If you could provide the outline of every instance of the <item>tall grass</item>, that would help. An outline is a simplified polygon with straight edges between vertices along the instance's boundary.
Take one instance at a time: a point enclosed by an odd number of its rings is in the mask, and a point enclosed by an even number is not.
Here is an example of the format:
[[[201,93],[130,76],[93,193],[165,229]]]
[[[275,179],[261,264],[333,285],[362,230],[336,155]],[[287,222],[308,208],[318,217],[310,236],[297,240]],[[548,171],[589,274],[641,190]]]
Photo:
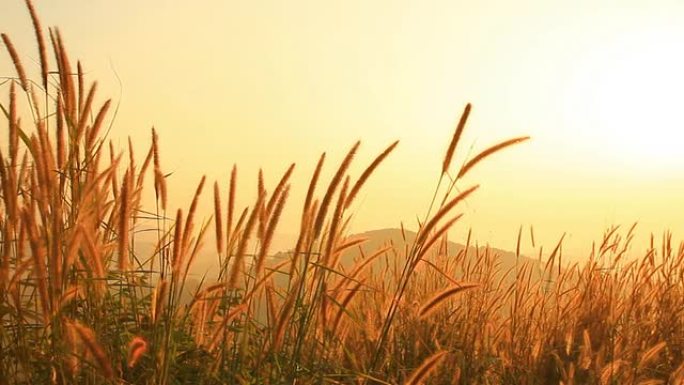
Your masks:
[[[485,149],[452,174],[451,165],[472,107],[466,107],[445,156],[434,197],[413,240],[404,233],[403,242],[375,250],[364,248],[364,240],[348,236],[349,209],[362,186],[398,144],[390,144],[356,179],[347,172],[361,145],[354,143],[326,185],[319,177],[327,159],[323,153],[309,184],[296,245],[285,259],[271,259],[270,244],[289,196],[293,164],[270,192],[260,173],[255,201],[245,209],[236,208],[237,168],[233,168],[225,201],[218,180],[214,184],[214,241],[219,269],[218,280],[201,285],[186,302],[188,272],[206,240],[211,222],[198,219],[197,208],[208,181],[202,176],[188,208],[168,213],[167,190],[157,133],[152,131],[150,147],[140,162],[130,146],[121,152],[108,142],[103,128],[111,118],[109,101],[96,104],[96,83],[88,83],[79,62],[75,74],[59,29],[49,29],[47,40],[32,4],[27,1],[40,54],[40,82],[31,81],[9,36],[1,36],[17,75],[4,80],[7,99],[1,103],[8,138],[0,157],[0,384],[360,383],[375,384],[680,384],[684,383],[684,246],[674,249],[667,234],[660,248],[652,241],[645,256],[635,259],[625,258],[633,228],[622,235],[617,228],[607,232],[584,265],[561,266],[561,241],[544,264],[520,263],[512,271],[502,271],[498,255],[486,248],[467,247],[449,256],[446,234],[461,216],[457,208],[478,186],[460,188],[461,178],[486,157],[528,138],[514,138]],[[158,243],[152,254],[140,254],[135,246],[144,218],[152,219]],[[358,248],[361,256],[354,266],[342,266],[342,254]],[[153,194],[156,204],[151,210],[141,206],[142,197]],[[52,59],[48,59],[46,40],[50,42]]]

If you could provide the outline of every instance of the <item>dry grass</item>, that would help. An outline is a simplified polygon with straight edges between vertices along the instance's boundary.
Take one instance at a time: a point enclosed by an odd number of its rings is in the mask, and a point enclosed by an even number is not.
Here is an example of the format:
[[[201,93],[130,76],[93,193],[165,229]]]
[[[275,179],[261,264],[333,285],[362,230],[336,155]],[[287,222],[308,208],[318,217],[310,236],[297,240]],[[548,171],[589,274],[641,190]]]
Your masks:
[[[119,154],[101,133],[109,117],[109,100],[97,107],[95,84],[88,85],[79,62],[75,76],[58,30],[49,30],[56,70],[51,69],[35,8],[28,2],[40,53],[40,83],[31,82],[9,37],[1,35],[18,74],[5,84],[9,100],[1,103],[8,140],[0,156],[0,384],[332,383],[379,384],[682,384],[684,380],[684,245],[676,249],[667,233],[658,247],[653,239],[643,257],[626,255],[633,230],[609,229],[583,265],[562,266],[562,239],[544,262],[521,264],[504,271],[496,254],[486,248],[467,247],[451,256],[445,235],[460,217],[459,206],[478,186],[453,196],[454,185],[481,160],[526,138],[513,139],[488,148],[464,164],[441,199],[434,198],[413,241],[402,228],[402,243],[371,250],[360,239],[347,236],[348,208],[364,183],[398,144],[390,144],[355,180],[347,172],[360,146],[354,144],[327,185],[320,187],[325,154],[319,159],[302,208],[300,231],[294,250],[281,260],[268,259],[270,243],[289,195],[293,164],[269,194],[261,176],[258,195],[251,207],[236,212],[237,168],[232,169],[225,206],[220,197],[220,182],[214,184],[215,243],[220,274],[217,282],[205,283],[185,302],[187,274],[203,244],[210,222],[199,222],[197,208],[206,181],[203,176],[188,209],[177,209],[175,219],[167,218],[167,194],[158,135],[153,131],[149,150],[139,167],[131,147]],[[153,215],[158,243],[153,253],[143,256],[135,248],[140,214]],[[444,159],[437,192],[452,162],[470,110],[467,105]],[[351,268],[340,264],[342,254],[358,248],[360,257]],[[32,116],[20,118],[20,93],[25,91]],[[140,204],[143,194],[154,194],[157,207],[146,211]],[[255,255],[247,254],[256,241]]]

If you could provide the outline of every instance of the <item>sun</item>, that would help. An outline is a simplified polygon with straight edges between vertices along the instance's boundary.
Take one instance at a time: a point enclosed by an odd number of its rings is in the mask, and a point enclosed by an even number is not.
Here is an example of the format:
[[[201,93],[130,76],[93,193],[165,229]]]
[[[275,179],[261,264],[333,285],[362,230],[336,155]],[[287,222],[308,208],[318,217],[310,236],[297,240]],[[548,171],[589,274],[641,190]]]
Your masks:
[[[652,28],[622,34],[607,44],[597,44],[586,57],[579,58],[574,75],[570,77],[568,118],[575,122],[577,131],[586,144],[601,160],[617,166],[654,172],[658,170],[669,172],[684,167],[684,31],[671,28]]]

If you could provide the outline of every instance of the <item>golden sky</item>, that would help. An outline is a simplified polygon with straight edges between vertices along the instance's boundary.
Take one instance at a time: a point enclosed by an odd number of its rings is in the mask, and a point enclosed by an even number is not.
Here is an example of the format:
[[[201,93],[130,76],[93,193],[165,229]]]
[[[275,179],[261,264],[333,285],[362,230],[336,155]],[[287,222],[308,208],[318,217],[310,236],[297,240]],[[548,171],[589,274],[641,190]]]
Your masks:
[[[306,185],[321,152],[328,152],[328,176],[357,138],[362,140],[356,173],[396,138],[402,143],[370,181],[354,208],[353,232],[404,224],[415,229],[415,217],[425,213],[440,171],[442,158],[464,105],[471,101],[473,108],[455,165],[463,161],[471,144],[474,152],[510,136],[531,135],[532,140],[495,156],[476,168],[461,187],[477,182],[483,186],[464,208],[466,218],[452,233],[453,240],[463,240],[469,225],[480,242],[514,250],[518,227],[533,225],[538,242],[550,249],[565,231],[564,251],[583,257],[608,225],[640,223],[637,251],[646,249],[643,239],[652,231],[658,234],[669,227],[678,236],[684,229],[684,134],[684,2],[678,1],[265,1],[35,0],[44,25],[58,25],[72,56],[82,59],[89,80],[99,80],[101,93],[121,102],[111,138],[121,145],[129,134],[142,151],[149,142],[149,128],[154,125],[160,133],[163,159],[175,205],[185,207],[202,174],[226,184],[232,163],[238,163],[242,206],[251,203],[260,166],[272,187],[291,162],[297,162],[290,204],[280,228],[285,237],[295,231]],[[30,20],[21,0],[3,0],[0,28],[11,35],[29,68],[38,68]],[[5,53],[0,62],[1,75],[14,74]],[[209,188],[204,201],[210,208]]]

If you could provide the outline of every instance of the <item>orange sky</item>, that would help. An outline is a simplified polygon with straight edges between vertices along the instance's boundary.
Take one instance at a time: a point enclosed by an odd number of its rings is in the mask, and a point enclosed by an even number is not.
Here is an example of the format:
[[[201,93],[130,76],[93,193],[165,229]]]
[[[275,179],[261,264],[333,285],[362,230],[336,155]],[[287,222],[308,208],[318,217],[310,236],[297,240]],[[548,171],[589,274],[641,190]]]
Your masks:
[[[355,172],[395,139],[402,143],[367,185],[355,207],[352,231],[399,226],[400,220],[414,228],[416,215],[423,217],[440,171],[441,160],[464,104],[472,101],[473,111],[462,142],[464,151],[473,143],[474,151],[511,136],[530,135],[533,140],[498,155],[475,169],[461,187],[477,182],[483,186],[464,208],[467,218],[453,230],[452,239],[461,240],[470,225],[479,241],[513,250],[519,225],[534,225],[538,241],[549,249],[567,231],[564,250],[582,258],[607,225],[639,223],[640,237],[669,228],[679,235],[684,228],[681,209],[684,193],[683,118],[684,61],[684,3],[677,1],[469,1],[349,1],[345,2],[297,1],[204,2],[71,0],[35,2],[45,25],[59,25],[72,56],[82,59],[89,79],[101,82],[101,96],[108,95],[121,103],[111,137],[120,144],[129,134],[141,148],[149,144],[149,129],[153,124],[160,132],[163,162],[169,173],[173,204],[187,207],[194,186],[203,174],[226,183],[233,162],[240,166],[241,205],[251,204],[258,168],[263,167],[271,187],[292,161],[297,163],[290,203],[280,229],[286,235],[294,233],[307,182],[321,152],[328,152],[328,175],[358,138],[363,141]],[[31,22],[21,0],[5,0],[0,18],[1,30],[11,35],[29,68],[37,69]],[[14,74],[7,56],[3,53],[0,68],[2,76]],[[468,154],[457,153],[457,164]],[[642,241],[634,250],[646,249]]]

